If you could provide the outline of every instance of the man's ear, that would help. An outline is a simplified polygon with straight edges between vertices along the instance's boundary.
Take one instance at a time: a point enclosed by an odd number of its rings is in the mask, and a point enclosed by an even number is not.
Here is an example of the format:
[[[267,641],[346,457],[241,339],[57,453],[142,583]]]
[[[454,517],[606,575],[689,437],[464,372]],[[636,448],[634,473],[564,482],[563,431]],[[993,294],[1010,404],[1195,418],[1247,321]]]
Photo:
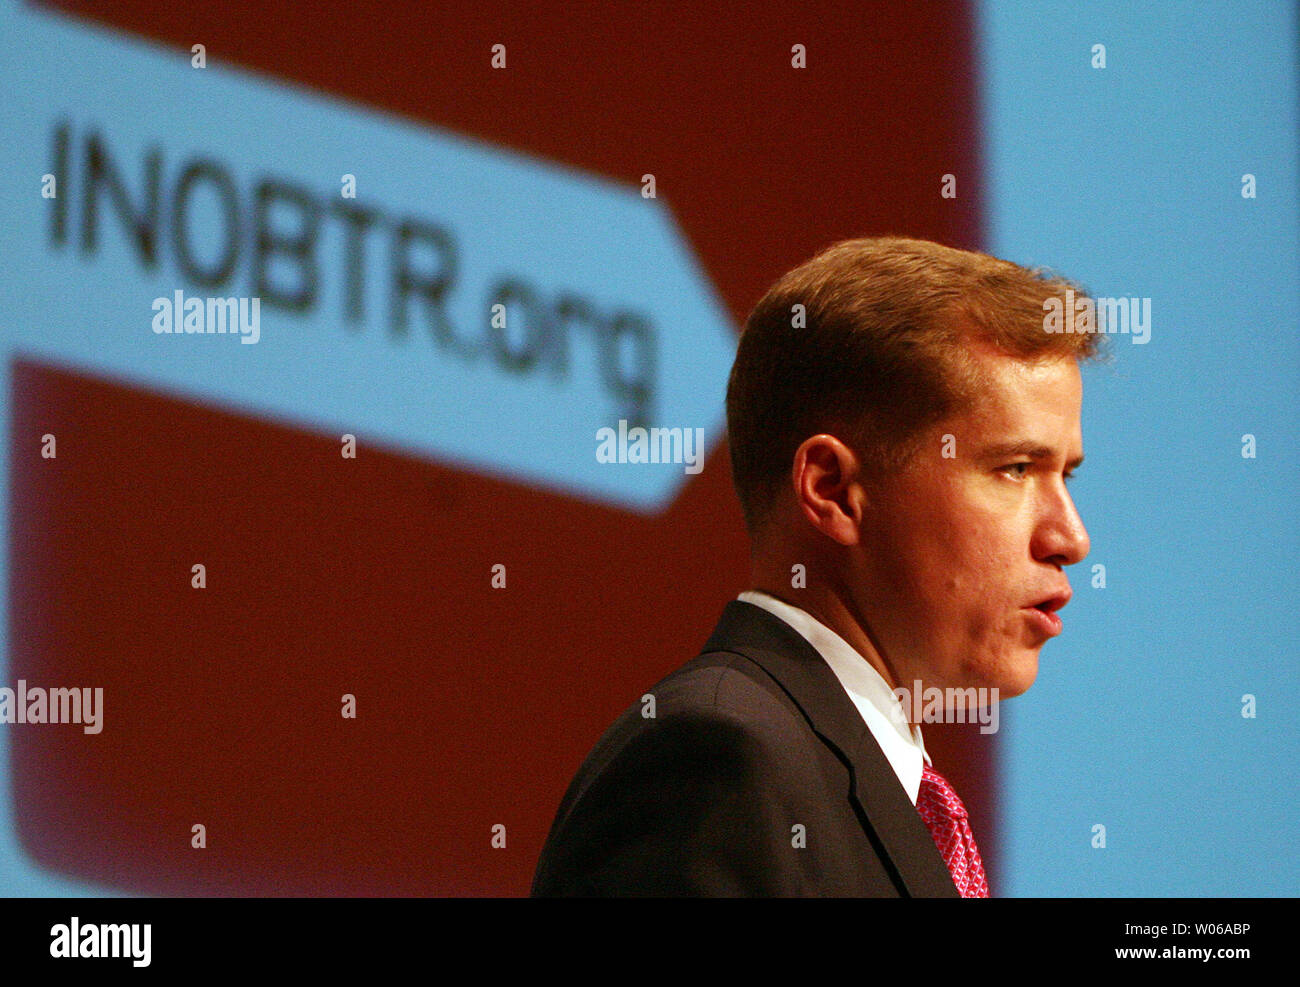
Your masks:
[[[856,454],[836,436],[822,433],[805,439],[793,456],[791,479],[796,503],[804,517],[818,530],[841,545],[855,545],[859,542],[861,524],[866,507],[866,493],[860,481],[861,463]]]

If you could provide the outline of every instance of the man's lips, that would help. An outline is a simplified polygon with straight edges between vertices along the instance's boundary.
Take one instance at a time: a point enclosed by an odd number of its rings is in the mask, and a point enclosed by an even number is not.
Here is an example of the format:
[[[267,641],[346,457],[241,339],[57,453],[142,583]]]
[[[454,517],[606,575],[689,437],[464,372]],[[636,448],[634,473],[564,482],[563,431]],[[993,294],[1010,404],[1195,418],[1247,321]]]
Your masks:
[[[1040,599],[1024,608],[1029,614],[1032,621],[1048,636],[1055,636],[1061,632],[1064,624],[1056,612],[1068,604],[1072,596],[1072,590],[1066,586]]]
[[[1028,605],[1052,614],[1059,610],[1069,603],[1072,597],[1072,591],[1068,585]]]

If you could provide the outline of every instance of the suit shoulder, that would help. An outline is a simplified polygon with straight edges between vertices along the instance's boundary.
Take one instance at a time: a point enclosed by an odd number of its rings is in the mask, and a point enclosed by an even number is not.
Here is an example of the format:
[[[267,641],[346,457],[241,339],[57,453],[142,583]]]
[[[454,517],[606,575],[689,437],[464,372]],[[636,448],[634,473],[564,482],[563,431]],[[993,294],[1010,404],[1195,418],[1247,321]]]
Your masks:
[[[756,663],[738,653],[714,652],[700,655],[655,684],[608,729],[599,746],[620,747],[635,739],[646,740],[651,733],[664,740],[676,734],[714,727],[720,737],[764,739],[779,743],[790,740],[794,735],[807,732],[807,723],[801,711],[781,686]]]
[[[702,654],[667,676],[648,690],[648,694],[656,697],[656,707],[704,713],[711,712],[723,717],[755,708],[797,710],[782,687],[755,662],[738,653],[721,651]]]
[[[790,893],[804,884],[803,859],[789,854],[791,825],[814,817],[832,798],[820,771],[816,737],[784,690],[752,661],[732,653],[711,653],[691,661],[652,687],[653,716],[645,703],[635,704],[614,723],[585,761],[564,800],[538,868],[534,894],[593,893]]]
[[[800,747],[813,738],[798,708],[778,684],[751,660],[732,652],[704,653],[661,679],[612,723],[586,757],[567,791],[557,817],[558,822],[594,788],[629,783],[632,774],[642,781],[654,775],[679,779],[692,771],[708,773],[725,765],[735,773],[745,764],[744,775],[760,769],[760,762],[800,757]]]

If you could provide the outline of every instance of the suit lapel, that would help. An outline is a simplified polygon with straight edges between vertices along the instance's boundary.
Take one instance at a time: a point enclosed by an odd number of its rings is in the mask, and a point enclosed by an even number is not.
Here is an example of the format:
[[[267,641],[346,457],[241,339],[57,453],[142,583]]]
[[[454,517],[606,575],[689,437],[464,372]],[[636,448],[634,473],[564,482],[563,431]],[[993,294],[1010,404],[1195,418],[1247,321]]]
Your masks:
[[[927,828],[896,778],[895,773],[859,713],[826,662],[804,638],[783,621],[759,607],[740,601],[730,601],[703,651],[724,651],[739,654],[757,664],[792,698],[819,737],[850,766],[854,783],[853,797],[867,822],[869,832],[884,850],[902,892],[915,897],[956,897],[957,891]]]

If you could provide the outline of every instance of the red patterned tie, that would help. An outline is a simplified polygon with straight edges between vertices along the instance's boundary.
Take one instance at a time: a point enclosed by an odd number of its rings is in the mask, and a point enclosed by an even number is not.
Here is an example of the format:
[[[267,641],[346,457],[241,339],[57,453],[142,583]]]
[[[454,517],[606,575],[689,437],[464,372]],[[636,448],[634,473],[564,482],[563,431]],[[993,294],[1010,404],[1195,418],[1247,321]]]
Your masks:
[[[961,897],[989,897],[989,890],[984,867],[969,824],[967,811],[957,794],[943,777],[925,764],[917,801],[917,808],[950,872]]]

